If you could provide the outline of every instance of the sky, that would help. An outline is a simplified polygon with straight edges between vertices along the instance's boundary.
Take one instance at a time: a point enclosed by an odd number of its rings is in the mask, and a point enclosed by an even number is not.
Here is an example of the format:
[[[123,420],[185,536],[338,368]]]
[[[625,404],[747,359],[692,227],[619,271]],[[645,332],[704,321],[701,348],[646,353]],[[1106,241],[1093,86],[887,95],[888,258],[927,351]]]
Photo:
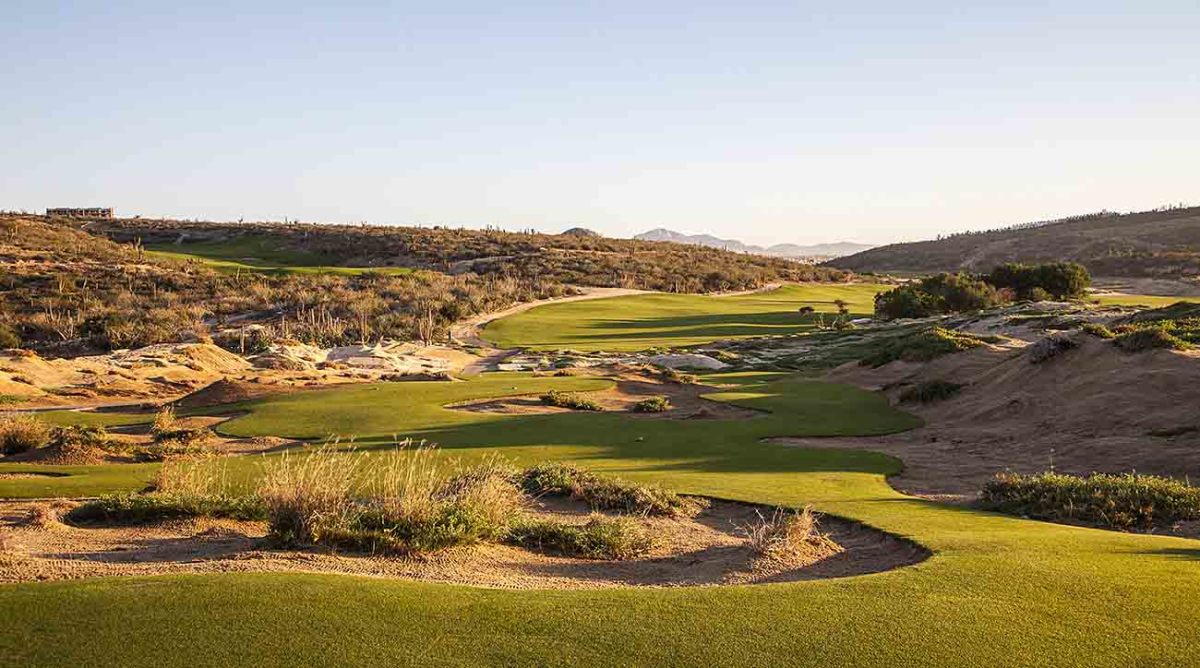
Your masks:
[[[36,211],[51,206],[114,206],[118,214],[221,220],[284,220],[529,228],[552,232],[581,225],[615,237],[660,227],[762,243],[891,242],[1108,209],[1126,211],[1200,199],[1200,3],[1186,1],[965,3],[821,2],[604,2],[252,3],[78,2],[7,0],[0,4],[4,43],[0,50],[0,209]]]

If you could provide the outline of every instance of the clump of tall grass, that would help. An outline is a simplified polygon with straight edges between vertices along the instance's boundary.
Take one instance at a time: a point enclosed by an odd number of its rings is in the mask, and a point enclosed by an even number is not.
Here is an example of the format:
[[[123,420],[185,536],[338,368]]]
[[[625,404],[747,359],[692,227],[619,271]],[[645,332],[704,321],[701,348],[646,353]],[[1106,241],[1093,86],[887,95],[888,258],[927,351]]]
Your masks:
[[[603,410],[601,406],[592,399],[573,393],[564,392],[552,390],[540,396],[540,401],[545,405],[572,409],[575,410],[598,411]]]
[[[657,396],[647,398],[637,402],[632,408],[633,412],[649,413],[666,412],[671,408],[671,404],[668,398],[664,396]]]
[[[640,485],[615,478],[607,477],[567,464],[548,463],[529,468],[522,472],[520,484],[529,494],[568,496],[584,501],[594,509],[663,516],[686,516],[693,515],[703,508],[703,503],[696,499],[684,497],[658,486]]]
[[[523,508],[526,500],[503,467],[493,461],[454,476],[445,475],[448,464],[434,448],[404,442],[398,449],[379,455],[327,445],[308,454],[285,453],[267,473],[258,491],[268,510],[271,536],[281,544],[315,544],[376,552],[427,552],[499,538]],[[363,477],[369,465],[369,476]]]
[[[1169,525],[1179,521],[1200,519],[1200,488],[1191,486],[1188,482],[1164,477],[1134,474],[1113,475],[1096,473],[1089,476],[1078,476],[1048,472],[1032,475],[1001,473],[985,485],[979,501],[985,507],[1002,512],[1051,521],[1091,524],[1118,529],[1150,528]]]
[[[842,551],[841,547],[819,529],[819,520],[808,506],[801,509],[775,509],[768,517],[757,512],[757,519],[749,523],[736,527],[746,538],[751,548],[758,557],[779,561],[812,560]]]
[[[228,475],[227,460],[215,457],[201,460],[174,460],[165,462],[156,477],[150,492],[107,495],[74,508],[66,516],[66,520],[77,523],[138,523],[194,517],[214,517],[244,520],[260,520],[266,517],[265,507],[256,495],[243,493],[232,484]]]
[[[981,346],[989,341],[989,337],[981,337],[936,326],[925,330],[881,340],[873,346],[874,350],[859,361],[862,366],[878,367],[896,360],[916,362],[929,361],[943,355],[959,352]]]
[[[1103,339],[1113,339],[1116,335],[1113,331],[1103,324],[1099,323],[1088,322],[1081,325],[1081,331],[1087,334]]]
[[[1192,348],[1192,344],[1180,338],[1165,327],[1157,326],[1146,326],[1126,331],[1116,336],[1114,342],[1120,349],[1126,352],[1137,352],[1154,349],[1185,350]]]
[[[633,558],[647,552],[653,544],[649,531],[639,523],[628,517],[607,518],[601,515],[592,515],[586,524],[579,525],[547,520],[522,521],[513,525],[506,537],[507,542],[536,551],[548,552],[589,559],[622,560]]]
[[[22,453],[46,445],[50,437],[50,426],[33,416],[27,414],[13,413],[0,417],[0,454],[8,455]]]
[[[123,449],[123,446],[112,439],[105,428],[101,426],[90,426],[72,425],[52,428],[47,448],[51,454],[48,459],[57,463],[72,464],[92,463],[100,460],[112,452]]]

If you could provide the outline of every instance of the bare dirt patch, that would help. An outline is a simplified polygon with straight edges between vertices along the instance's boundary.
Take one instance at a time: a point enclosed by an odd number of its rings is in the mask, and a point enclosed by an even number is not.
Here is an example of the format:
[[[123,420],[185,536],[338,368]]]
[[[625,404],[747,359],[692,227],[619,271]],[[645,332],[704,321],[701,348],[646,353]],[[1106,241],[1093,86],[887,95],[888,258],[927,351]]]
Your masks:
[[[927,550],[907,540],[831,516],[821,517],[821,527],[843,550],[809,563],[783,564],[758,560],[735,525],[755,520],[759,506],[717,501],[693,519],[639,518],[656,537],[655,547],[646,556],[626,561],[603,561],[554,556],[505,545],[483,545],[451,550],[425,557],[388,557],[315,550],[275,550],[267,543],[265,523],[206,519],[165,522],[142,526],[72,527],[54,519],[64,506],[51,507],[47,502],[0,502],[0,527],[7,536],[5,551],[0,552],[0,582],[71,579],[100,576],[206,572],[277,571],[337,573],[424,580],[500,588],[542,588],[573,589],[636,586],[686,586],[778,582],[851,576],[887,570],[916,563],[930,556]],[[539,508],[539,514],[581,524],[589,517],[585,507],[557,501]]]
[[[1190,429],[1200,423],[1194,407],[1200,406],[1200,353],[1159,350],[1133,354],[1122,353],[1108,342],[1086,335],[1078,337],[1079,347],[1036,365],[1022,349],[982,348],[940,358],[926,364],[896,362],[873,370],[852,364],[833,370],[828,378],[872,389],[882,389],[894,397],[917,382],[938,379],[965,384],[958,396],[935,403],[902,405],[927,420],[926,427],[890,436],[866,438],[781,438],[772,440],[787,445],[809,447],[841,447],[879,451],[903,460],[904,470],[890,480],[900,490],[921,495],[953,495],[972,497],[993,474],[1006,470],[1031,474],[1051,469],[1072,474],[1137,472],[1195,479],[1200,475],[1200,430]]]

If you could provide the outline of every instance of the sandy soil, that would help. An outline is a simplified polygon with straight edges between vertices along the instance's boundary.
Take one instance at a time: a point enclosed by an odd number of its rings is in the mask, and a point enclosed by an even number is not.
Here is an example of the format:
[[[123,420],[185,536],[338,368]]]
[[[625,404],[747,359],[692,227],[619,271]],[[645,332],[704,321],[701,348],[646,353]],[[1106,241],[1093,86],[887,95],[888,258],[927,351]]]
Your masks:
[[[759,412],[730,404],[703,399],[701,395],[721,391],[720,388],[697,384],[664,383],[633,374],[624,374],[616,379],[616,386],[609,390],[579,393],[593,400],[606,411],[627,412],[632,417],[643,419],[747,419],[760,416]],[[472,412],[508,414],[545,414],[573,412],[569,409],[542,404],[538,396],[519,396],[453,404],[449,408]],[[656,396],[667,396],[671,403],[671,409],[660,413],[632,413],[633,405],[644,399]]]
[[[905,469],[890,481],[900,490],[920,494],[973,496],[990,476],[1005,469],[1029,474],[1053,468],[1063,473],[1137,472],[1197,479],[1200,468],[1200,353],[1159,350],[1126,355],[1100,339],[1083,335],[1080,347],[1043,363],[1032,364],[1023,349],[981,348],[920,364],[897,362],[875,369],[849,364],[832,371],[827,378],[871,389],[884,389],[894,398],[907,386],[923,380],[943,379],[968,385],[956,397],[932,404],[902,406],[926,419],[926,427],[890,436],[870,438],[774,438],[784,445],[857,448],[879,451],[902,459]]]
[[[928,551],[910,542],[864,526],[829,516],[821,518],[822,529],[843,549],[810,563],[781,563],[756,559],[735,526],[755,520],[759,507],[718,501],[693,520],[642,518],[657,540],[647,556],[627,561],[613,562],[550,556],[504,545],[486,545],[452,550],[425,558],[372,556],[315,550],[274,550],[266,543],[264,523],[201,519],[137,526],[80,528],[64,525],[53,518],[71,505],[65,502],[0,502],[0,582],[71,579],[98,576],[247,571],[286,571],[337,573],[415,579],[501,588],[546,588],[569,589],[632,586],[683,586],[763,583],[841,577],[883,571],[919,562],[930,556]],[[586,522],[587,509],[564,502],[545,506],[538,511],[568,521]]]

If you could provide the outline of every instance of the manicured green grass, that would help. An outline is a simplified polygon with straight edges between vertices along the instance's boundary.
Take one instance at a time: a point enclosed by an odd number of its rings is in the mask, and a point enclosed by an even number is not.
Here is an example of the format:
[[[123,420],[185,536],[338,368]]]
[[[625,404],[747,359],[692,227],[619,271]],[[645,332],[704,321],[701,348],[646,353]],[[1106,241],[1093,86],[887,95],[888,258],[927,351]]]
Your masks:
[[[493,322],[484,329],[483,336],[500,347],[511,348],[597,350],[640,350],[655,347],[696,345],[720,339],[803,332],[814,329],[819,317],[829,324],[837,310],[834,300],[843,299],[854,317],[872,314],[874,296],[889,287],[875,284],[807,284],[786,286],[769,292],[727,297],[658,293],[543,305]],[[812,306],[820,315],[798,313],[802,306]]]
[[[1088,295],[1088,301],[1093,301],[1105,306],[1137,306],[1153,308],[1159,308],[1171,305],[1181,301],[1190,302],[1200,302],[1200,297],[1159,296],[1155,295],[1135,295],[1120,294],[1116,295]]]
[[[272,274],[295,273],[325,273],[350,275],[374,272],[394,274],[409,273],[413,269],[394,267],[347,267],[330,265],[318,254],[279,249],[265,239],[254,237],[241,237],[230,241],[156,245],[147,246],[147,254],[156,257],[184,261],[198,261],[217,271],[225,273],[251,272]]]
[[[50,411],[41,411],[34,413],[38,418],[50,424],[58,426],[100,426],[109,427],[142,424],[148,424],[154,420],[154,412],[117,412],[62,410],[52,410]]]
[[[521,463],[562,460],[684,492],[739,500],[813,507],[910,537],[936,553],[918,566],[868,576],[759,586],[573,591],[509,591],[332,575],[247,573],[110,579],[0,586],[0,663],[16,666],[134,665],[175,666],[617,665],[656,666],[1184,666],[1199,664],[1200,637],[1200,542],[1047,524],[904,497],[887,485],[884,476],[899,471],[901,463],[881,454],[849,450],[789,448],[761,442],[765,436],[880,433],[914,426],[917,420],[887,406],[880,396],[850,388],[771,374],[732,375],[737,385],[713,397],[766,411],[760,418],[726,421],[637,420],[617,414],[490,415],[442,409],[440,404],[509,391],[580,390],[583,379],[486,375],[470,382],[393,384],[288,395],[244,404],[247,414],[222,426],[231,433],[306,436],[356,432],[363,447],[383,446],[395,435],[431,439],[466,461],[498,453]]]

